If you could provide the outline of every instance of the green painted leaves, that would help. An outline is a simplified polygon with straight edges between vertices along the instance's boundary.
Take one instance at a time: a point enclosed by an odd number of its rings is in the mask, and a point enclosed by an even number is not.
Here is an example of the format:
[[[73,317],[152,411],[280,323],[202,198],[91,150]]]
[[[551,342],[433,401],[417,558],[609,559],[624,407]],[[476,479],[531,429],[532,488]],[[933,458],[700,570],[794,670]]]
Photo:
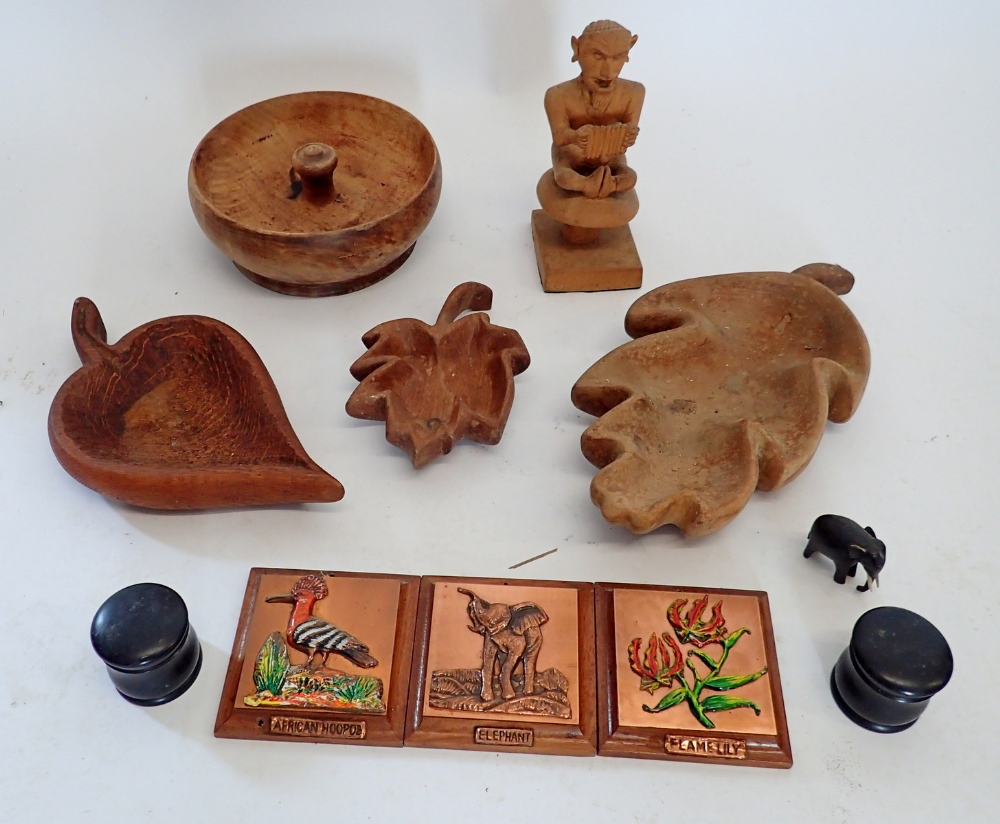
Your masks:
[[[716,603],[708,620],[701,619],[709,599],[707,595],[693,603],[685,615],[680,612],[687,603],[685,598],[673,602],[667,612],[667,617],[679,642],[693,646],[684,657],[677,643],[666,633],[651,636],[644,656],[640,660],[641,638],[631,640],[628,652],[630,667],[640,678],[640,689],[652,694],[662,688],[675,687],[651,707],[643,704],[643,710],[650,713],[663,712],[686,701],[691,712],[705,728],[716,728],[707,714],[743,708],[751,709],[758,716],[761,712],[760,706],[748,699],[718,694],[740,688],[756,681],[767,674],[767,666],[754,673],[739,675],[721,675],[731,651],[742,637],[750,632],[749,628],[741,627],[731,633],[726,631],[722,599]],[[717,643],[723,649],[718,660],[701,648]],[[700,671],[697,662],[707,669],[707,674]],[[716,693],[702,698],[704,690]],[[684,673],[685,665],[690,674],[690,680]]]
[[[665,695],[655,707],[651,709],[644,705],[644,709],[651,712],[659,712],[670,708],[682,702],[685,698],[686,694],[683,688],[678,688]]]
[[[279,693],[289,666],[289,660],[286,647],[280,632],[273,632],[267,638],[259,651],[255,664],[253,675],[254,684],[259,692],[267,692],[274,695]]]
[[[738,688],[757,680],[768,672],[766,667],[756,673],[739,676],[722,676],[706,678],[702,685],[708,689],[718,691],[724,691]]]
[[[708,696],[701,704],[701,707],[704,712],[714,712],[734,709],[744,707],[751,708],[759,717],[761,710],[754,702],[744,699],[719,695]]]

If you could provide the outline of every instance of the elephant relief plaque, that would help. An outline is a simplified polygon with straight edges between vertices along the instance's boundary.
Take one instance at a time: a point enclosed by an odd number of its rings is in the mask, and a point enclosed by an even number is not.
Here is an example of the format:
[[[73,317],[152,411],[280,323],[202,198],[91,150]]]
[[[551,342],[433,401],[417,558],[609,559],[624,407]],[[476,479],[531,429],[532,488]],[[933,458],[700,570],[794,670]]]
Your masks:
[[[767,597],[765,592],[600,583],[596,587],[597,665],[600,755],[788,768],[792,760]]]
[[[251,571],[215,728],[218,737],[402,746],[419,577],[257,568]]]
[[[414,746],[588,755],[596,754],[596,731],[593,584],[585,583],[426,577],[422,579],[415,645],[419,651],[411,677],[406,744]]]

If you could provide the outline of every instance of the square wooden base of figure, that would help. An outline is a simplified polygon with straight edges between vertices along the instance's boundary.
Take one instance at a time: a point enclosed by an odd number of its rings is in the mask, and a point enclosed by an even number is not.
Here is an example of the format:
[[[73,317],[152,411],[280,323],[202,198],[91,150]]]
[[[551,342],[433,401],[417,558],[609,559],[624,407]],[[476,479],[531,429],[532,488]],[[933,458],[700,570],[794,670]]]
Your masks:
[[[601,230],[599,238],[592,243],[577,245],[569,243],[562,237],[559,223],[540,209],[532,211],[531,221],[537,264],[544,292],[602,291],[639,288],[642,282],[642,266],[628,225]]]
[[[572,755],[597,754],[593,584],[587,583],[517,580],[426,577],[422,579],[415,646],[418,651],[412,671],[405,746]]]
[[[391,746],[402,746],[413,648],[413,632],[420,581],[418,577],[283,569],[253,568],[250,574],[215,727],[216,737]]]
[[[791,767],[792,759],[767,597],[765,592],[603,583],[597,583],[596,594],[599,730],[599,755],[783,768]]]

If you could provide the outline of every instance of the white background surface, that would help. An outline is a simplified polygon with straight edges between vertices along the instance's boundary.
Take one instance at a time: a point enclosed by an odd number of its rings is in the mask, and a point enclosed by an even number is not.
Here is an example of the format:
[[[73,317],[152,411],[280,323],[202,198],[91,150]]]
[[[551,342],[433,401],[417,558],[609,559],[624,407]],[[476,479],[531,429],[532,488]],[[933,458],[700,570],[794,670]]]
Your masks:
[[[295,815],[352,820],[444,820],[477,811],[509,821],[987,821],[996,808],[998,643],[997,464],[997,219],[1000,214],[1000,7],[990,2],[547,2],[543,0],[323,3],[175,3],[38,3],[5,9],[0,30],[0,402],[0,497],[3,501],[0,696],[0,821],[274,821]],[[540,578],[642,582],[763,589],[770,594],[795,767],[777,771],[638,761],[215,740],[212,728],[248,571],[254,565],[426,574],[503,576],[511,564],[557,546],[560,551],[511,574]],[[528,225],[536,181],[548,162],[549,138],[541,102],[545,87],[574,76],[568,39],[592,19],[611,16],[641,35],[624,75],[647,85],[641,137],[630,155],[643,207],[631,226],[646,270],[643,291],[672,280],[731,271],[784,270],[815,261],[840,262],[859,280],[847,301],[868,333],[874,362],[867,395],[853,421],[829,429],[810,467],[779,493],[758,493],[737,520],[713,537],[689,542],[670,529],[639,537],[605,523],[587,496],[593,469],[579,453],[578,438],[591,419],[569,404],[570,386],[593,361],[624,341],[623,313],[641,292],[545,296],[538,283]],[[112,341],[153,318],[188,313],[218,317],[246,335],[267,364],[302,444],[348,491],[339,504],[190,514],[155,514],[117,505],[76,483],[55,462],[45,435],[48,406],[60,383],[80,365],[69,336],[70,307],[79,294],[98,303]],[[442,203],[409,262],[388,280],[356,294],[315,300],[278,296],[250,283],[202,236],[186,201],[186,164],[202,135],[232,111],[276,94],[337,88],[385,97],[418,115],[437,140],[445,171]],[[417,474],[377,424],[351,420],[343,410],[362,333],[379,322],[407,315],[432,321],[451,287],[467,278],[486,282],[496,292],[492,320],[520,331],[531,353],[503,441],[496,448],[465,444]],[[892,737],[869,734],[840,715],[827,688],[828,673],[863,610],[889,603],[930,618],[953,645],[956,675],[912,730]],[[89,622],[100,602],[122,586],[148,579],[168,584],[184,596],[206,653],[202,675],[182,700],[144,711],[119,699],[89,644]],[[866,595],[832,583],[830,565],[800,557],[809,525],[822,512],[837,512],[873,526],[889,547],[881,589]]]

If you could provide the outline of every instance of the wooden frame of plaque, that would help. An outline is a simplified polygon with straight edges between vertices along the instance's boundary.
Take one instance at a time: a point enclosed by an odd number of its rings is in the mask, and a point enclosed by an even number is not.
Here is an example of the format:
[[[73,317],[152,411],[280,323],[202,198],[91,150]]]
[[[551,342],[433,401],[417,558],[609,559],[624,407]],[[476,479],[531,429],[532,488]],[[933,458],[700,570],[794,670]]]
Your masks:
[[[423,577],[421,584],[415,646],[417,652],[411,674],[405,741],[406,746],[595,756],[597,745],[593,583],[483,578]]]
[[[765,592],[689,587],[599,583],[595,584],[597,669],[600,755],[784,768],[792,767],[792,759],[767,596]]]
[[[287,569],[251,568],[215,727],[215,737],[393,746],[402,746],[420,577],[413,576]]]

